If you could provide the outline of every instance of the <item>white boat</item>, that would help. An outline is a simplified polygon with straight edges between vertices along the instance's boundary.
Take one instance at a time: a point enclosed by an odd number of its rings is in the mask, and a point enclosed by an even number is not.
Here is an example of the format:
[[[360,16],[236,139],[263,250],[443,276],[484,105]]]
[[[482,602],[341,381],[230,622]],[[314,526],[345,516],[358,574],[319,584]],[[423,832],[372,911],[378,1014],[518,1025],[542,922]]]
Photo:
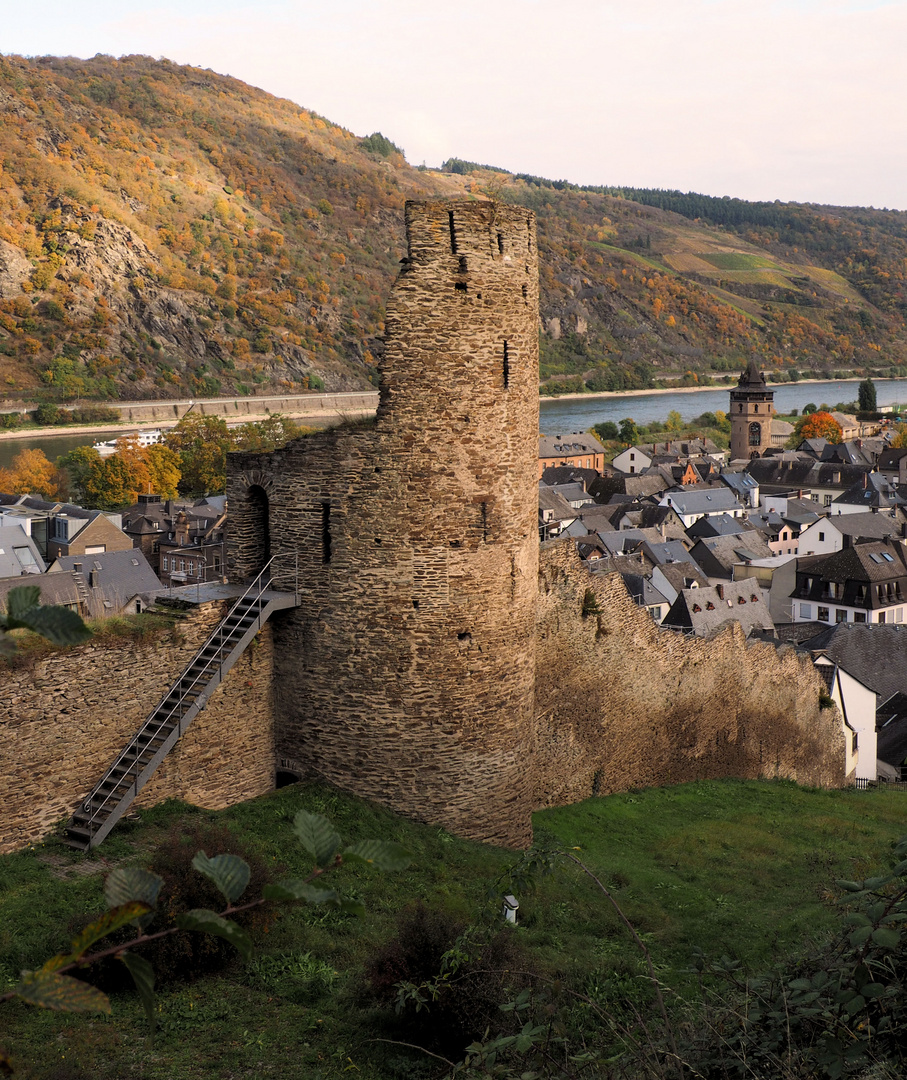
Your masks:
[[[161,429],[150,429],[121,435],[116,439],[105,441],[100,441],[93,444],[93,448],[104,458],[117,452],[117,441],[122,438],[130,438],[136,440],[140,448],[156,444],[162,441],[163,433]]]

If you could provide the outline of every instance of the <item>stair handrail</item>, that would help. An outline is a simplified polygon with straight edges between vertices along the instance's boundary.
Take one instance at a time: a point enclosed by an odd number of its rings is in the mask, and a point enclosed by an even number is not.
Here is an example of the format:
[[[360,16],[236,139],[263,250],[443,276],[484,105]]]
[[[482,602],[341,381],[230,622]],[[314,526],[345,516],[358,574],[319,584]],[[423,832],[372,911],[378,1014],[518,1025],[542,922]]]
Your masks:
[[[177,709],[181,709],[179,717],[180,723],[186,710],[182,710],[183,701],[188,693],[194,689],[199,680],[199,675],[185,688],[180,687],[184,675],[199,659],[204,651],[220,636],[219,653],[223,651],[223,629],[252,591],[258,586],[255,599],[259,599],[266,590],[271,581],[270,574],[265,581],[264,577],[274,561],[285,556],[278,554],[271,557],[215,627],[174,682],[168,687],[157,706],[153,709],[99,781],[95,784],[82,804],[83,811],[89,813],[86,825],[91,835],[91,826],[97,816],[103,811],[114,792],[106,794],[99,805],[92,809],[93,795],[129,756],[141,736],[151,729],[153,719],[165,704],[175,685],[180,688],[179,697],[166,714],[159,718],[152,739],[173,716]],[[138,762],[141,755],[133,751],[133,783],[137,782],[139,773]],[[260,609],[258,615],[259,631],[262,626]],[[222,662],[222,655],[218,655],[218,663]],[[210,663],[205,665],[204,671],[208,670]]]

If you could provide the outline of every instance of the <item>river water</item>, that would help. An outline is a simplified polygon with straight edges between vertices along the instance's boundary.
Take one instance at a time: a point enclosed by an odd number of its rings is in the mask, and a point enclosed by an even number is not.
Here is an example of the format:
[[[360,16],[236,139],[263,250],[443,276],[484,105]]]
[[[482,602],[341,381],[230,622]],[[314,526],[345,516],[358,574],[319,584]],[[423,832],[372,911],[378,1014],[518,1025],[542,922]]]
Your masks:
[[[721,389],[709,389],[684,392],[655,392],[637,395],[617,394],[600,397],[586,397],[569,399],[543,399],[540,408],[540,430],[547,434],[558,434],[563,431],[585,431],[600,422],[611,421],[618,423],[625,418],[631,418],[639,424],[665,420],[669,411],[676,410],[684,420],[691,420],[704,412],[729,411],[729,386]],[[859,381],[829,381],[819,382],[789,383],[773,387],[775,410],[783,415],[810,403],[832,405],[857,400]],[[907,380],[880,380],[875,382],[878,406],[907,402]]]
[[[608,421],[618,423],[628,416],[641,425],[666,418],[670,410],[676,410],[684,420],[691,420],[704,412],[729,411],[729,387],[681,392],[665,391],[634,395],[616,394],[597,397],[589,396],[567,399],[542,399],[540,407],[540,431],[547,434],[587,430],[597,423]],[[786,384],[774,387],[775,411],[786,413],[795,408],[801,410],[806,403],[831,405],[857,400],[858,381],[829,381]],[[98,430],[89,435],[39,435],[18,439],[0,439],[0,467],[8,467],[17,453],[26,448],[39,448],[53,461],[74,448],[113,436]],[[879,406],[907,402],[907,380],[880,380],[875,383]]]

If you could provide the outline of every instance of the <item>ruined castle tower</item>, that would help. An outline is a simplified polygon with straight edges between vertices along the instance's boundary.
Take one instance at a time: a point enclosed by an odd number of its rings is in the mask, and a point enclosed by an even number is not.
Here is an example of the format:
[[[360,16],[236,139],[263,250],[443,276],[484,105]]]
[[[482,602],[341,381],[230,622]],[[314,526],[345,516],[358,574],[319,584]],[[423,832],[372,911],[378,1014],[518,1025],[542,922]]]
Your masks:
[[[774,416],[773,391],[768,389],[764,374],[760,371],[752,358],[746,369],[740,376],[737,388],[730,391],[730,408],[729,417],[731,425],[730,455],[732,460],[755,458],[763,455],[772,444],[772,420]]]
[[[309,436],[271,454],[232,454],[229,467],[230,567],[237,581],[248,577],[272,556],[275,584],[292,589],[297,581],[303,605],[276,624],[277,751],[287,767],[319,775],[351,791],[474,838],[518,846],[529,839],[533,792],[530,775],[534,695],[537,577],[538,286],[535,220],[531,211],[487,202],[407,203],[406,214],[408,253],[388,302],[377,420]]]

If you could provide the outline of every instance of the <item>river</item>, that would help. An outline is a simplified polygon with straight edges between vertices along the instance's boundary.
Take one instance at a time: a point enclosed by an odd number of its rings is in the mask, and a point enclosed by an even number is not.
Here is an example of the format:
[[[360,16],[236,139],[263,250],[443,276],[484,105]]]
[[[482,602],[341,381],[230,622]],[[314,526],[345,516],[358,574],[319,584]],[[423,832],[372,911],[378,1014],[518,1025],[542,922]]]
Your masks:
[[[585,431],[600,422],[611,421],[618,423],[625,418],[631,418],[639,424],[665,420],[669,411],[676,410],[684,420],[691,420],[704,412],[729,411],[729,392],[732,385],[722,388],[675,392],[671,391],[562,399],[543,399],[540,408],[540,430],[547,434],[557,434],[563,431]],[[773,387],[776,413],[785,414],[794,409],[801,410],[807,403],[835,405],[840,402],[856,401],[859,381],[823,381],[784,384]],[[907,402],[907,380],[880,380],[875,382],[878,406]]]
[[[566,431],[586,431],[596,423],[611,421],[618,423],[628,416],[640,424],[666,419],[669,411],[676,410],[684,420],[691,420],[704,412],[728,411],[730,386],[719,389],[668,391],[552,399],[542,399],[540,407],[540,431],[551,435]],[[858,381],[826,381],[782,384],[773,388],[776,412],[787,413],[794,408],[801,410],[806,403],[833,405],[857,399]],[[89,435],[60,434],[52,435],[36,433],[34,437],[0,440],[0,467],[8,467],[16,454],[23,449],[40,448],[52,461],[74,448],[113,436],[98,430]],[[879,406],[907,402],[907,380],[880,380],[875,383]]]

